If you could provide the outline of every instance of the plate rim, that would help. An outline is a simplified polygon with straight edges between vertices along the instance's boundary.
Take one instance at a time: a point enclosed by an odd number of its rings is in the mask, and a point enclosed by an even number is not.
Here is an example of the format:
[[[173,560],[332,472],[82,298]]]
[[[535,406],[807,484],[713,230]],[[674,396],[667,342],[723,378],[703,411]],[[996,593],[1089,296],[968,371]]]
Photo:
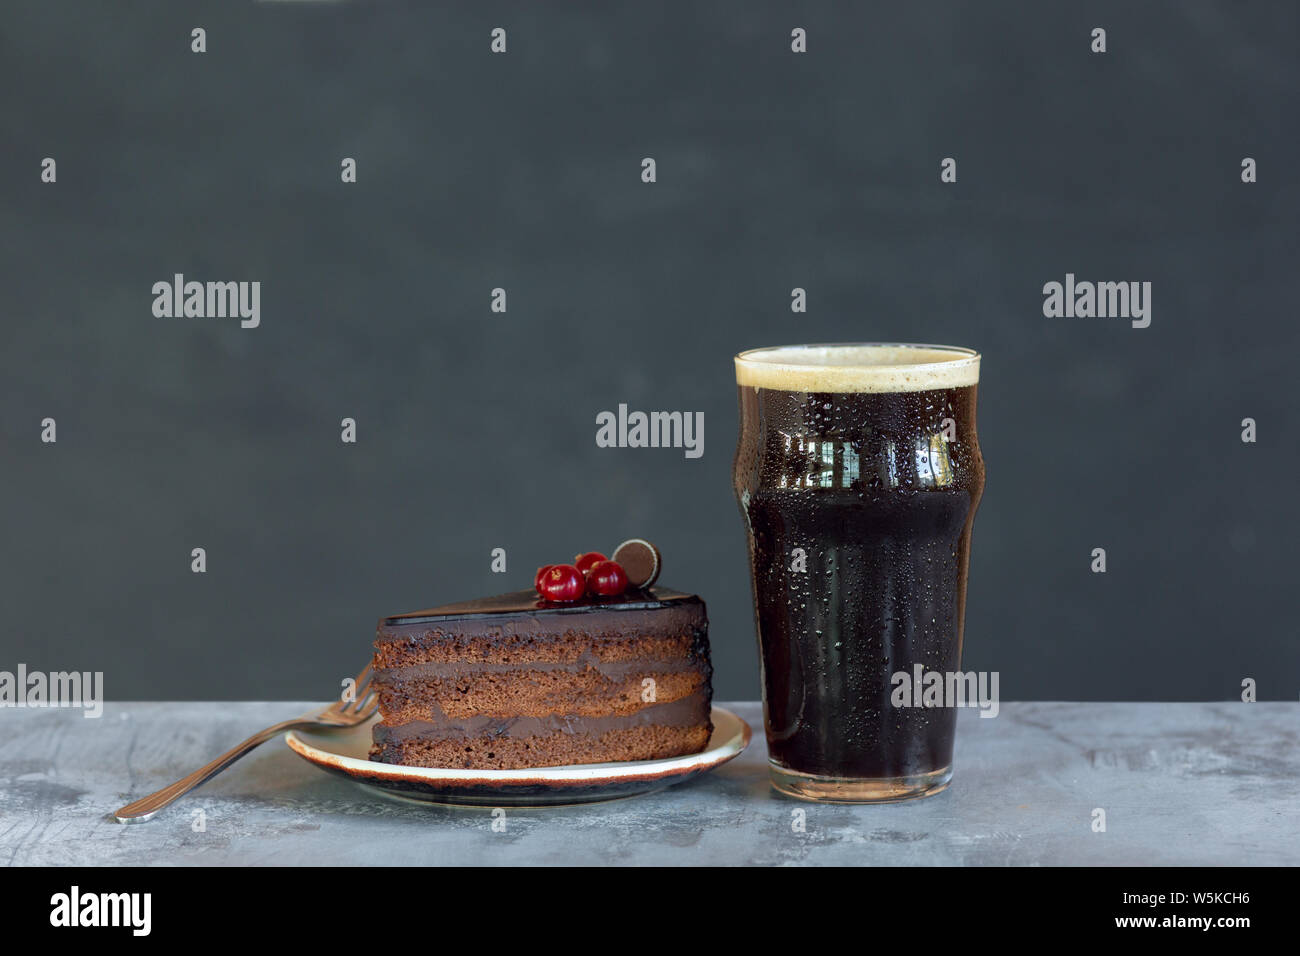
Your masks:
[[[711,716],[716,730],[718,723],[716,715],[723,715],[739,724],[737,731],[718,744],[692,754],[649,760],[509,769],[433,768],[387,764],[324,750],[303,739],[298,730],[288,730],[283,736],[285,742],[296,754],[319,768],[342,772],[360,781],[377,779],[402,780],[433,785],[509,787],[542,783],[553,786],[632,782],[713,769],[741,755],[752,742],[753,730],[746,720],[730,709],[712,703]],[[367,722],[349,730],[355,731],[371,724]]]

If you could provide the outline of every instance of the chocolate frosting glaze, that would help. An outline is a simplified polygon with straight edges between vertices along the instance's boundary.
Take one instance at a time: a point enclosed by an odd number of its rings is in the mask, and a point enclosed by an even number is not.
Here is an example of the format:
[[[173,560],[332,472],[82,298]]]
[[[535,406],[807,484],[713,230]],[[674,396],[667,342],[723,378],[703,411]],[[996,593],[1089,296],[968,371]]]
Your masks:
[[[380,621],[376,642],[405,641],[447,630],[464,637],[479,635],[497,637],[562,634],[577,627],[587,631],[600,630],[599,625],[608,620],[610,630],[663,634],[688,633],[700,624],[704,616],[704,604],[698,596],[663,588],[631,590],[622,595],[606,598],[585,598],[578,602],[563,604],[544,601],[533,590],[519,591],[387,617]]]

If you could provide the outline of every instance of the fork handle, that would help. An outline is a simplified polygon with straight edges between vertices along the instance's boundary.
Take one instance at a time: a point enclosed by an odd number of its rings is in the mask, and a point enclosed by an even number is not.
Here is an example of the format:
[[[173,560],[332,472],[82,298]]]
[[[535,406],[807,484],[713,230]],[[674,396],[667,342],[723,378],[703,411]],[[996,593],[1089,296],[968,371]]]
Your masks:
[[[117,810],[113,815],[116,821],[123,824],[141,823],[150,819],[159,811],[199,786],[261,744],[290,729],[315,725],[315,721],[295,719],[282,722],[267,728],[253,735],[204,766],[174,783]]]

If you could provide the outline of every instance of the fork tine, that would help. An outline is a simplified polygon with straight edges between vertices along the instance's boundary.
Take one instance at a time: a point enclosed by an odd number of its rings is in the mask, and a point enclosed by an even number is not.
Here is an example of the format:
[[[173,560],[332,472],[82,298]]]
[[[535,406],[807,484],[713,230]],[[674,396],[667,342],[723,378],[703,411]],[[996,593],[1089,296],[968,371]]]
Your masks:
[[[367,708],[373,700],[377,703],[377,691],[370,690],[364,694],[359,694],[355,702],[348,707],[347,712],[351,714],[359,714]]]
[[[356,685],[354,697],[351,707],[354,709],[359,709],[363,700],[376,692],[372,685],[372,680],[368,676],[365,681]]]
[[[373,692],[370,689],[372,665],[369,661],[364,668],[360,671],[354,680],[353,691],[353,699],[349,701],[341,698],[330,705],[330,710],[340,715],[347,714],[351,711],[356,712],[360,703]]]

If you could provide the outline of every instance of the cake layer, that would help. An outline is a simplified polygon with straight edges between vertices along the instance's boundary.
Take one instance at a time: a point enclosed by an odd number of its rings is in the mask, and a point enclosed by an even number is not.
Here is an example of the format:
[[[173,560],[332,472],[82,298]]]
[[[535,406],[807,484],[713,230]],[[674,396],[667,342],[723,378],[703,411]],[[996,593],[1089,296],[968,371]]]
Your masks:
[[[645,659],[679,659],[690,655],[707,633],[702,623],[685,625],[674,633],[657,635],[613,630],[589,631],[574,627],[552,634],[526,633],[506,637],[444,632],[424,633],[404,641],[376,639],[374,667],[387,672],[420,665],[445,665],[441,674],[449,676],[482,666],[507,668],[524,661],[547,665],[547,669],[560,670],[562,664],[575,673],[592,668],[613,677],[620,676]],[[424,671],[432,676],[439,669],[433,666]]]
[[[486,735],[470,738],[414,737],[375,745],[370,754],[372,760],[408,766],[477,769],[508,769],[658,759],[697,753],[706,747],[712,731],[711,724],[688,727],[651,726],[609,731],[602,734],[555,734],[545,737],[494,737]]]

